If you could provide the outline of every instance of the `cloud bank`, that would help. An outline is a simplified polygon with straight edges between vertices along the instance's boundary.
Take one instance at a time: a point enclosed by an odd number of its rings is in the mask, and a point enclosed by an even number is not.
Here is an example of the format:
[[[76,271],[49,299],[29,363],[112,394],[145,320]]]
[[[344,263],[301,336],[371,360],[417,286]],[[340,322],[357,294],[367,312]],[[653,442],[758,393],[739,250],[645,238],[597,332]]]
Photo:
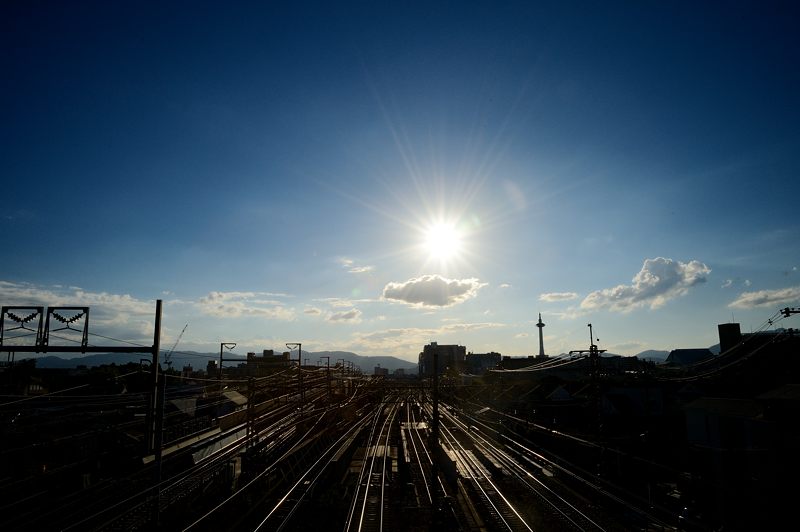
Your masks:
[[[696,260],[686,263],[662,257],[646,259],[640,271],[634,276],[630,285],[619,285],[615,287],[591,292],[580,304],[581,308],[587,310],[607,309],[613,311],[626,313],[641,307],[659,308],[672,299],[686,294],[691,287],[704,282],[711,269],[706,265]]]
[[[453,306],[475,297],[477,293],[487,283],[480,283],[478,279],[473,278],[460,280],[446,278],[439,275],[424,275],[401,283],[391,282],[384,287],[383,299],[402,302],[417,307],[428,307],[439,308]]]
[[[769,290],[764,290],[749,292],[744,292],[735,300],[727,306],[731,308],[747,309],[792,303],[800,302],[800,286],[794,286],[781,289]]]

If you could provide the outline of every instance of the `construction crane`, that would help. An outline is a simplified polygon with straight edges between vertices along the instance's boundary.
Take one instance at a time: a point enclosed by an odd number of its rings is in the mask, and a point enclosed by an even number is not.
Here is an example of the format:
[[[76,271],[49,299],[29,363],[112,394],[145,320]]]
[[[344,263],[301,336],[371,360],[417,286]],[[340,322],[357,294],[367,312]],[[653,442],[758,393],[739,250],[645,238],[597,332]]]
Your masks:
[[[164,361],[168,369],[172,368],[171,356],[180,341],[188,326],[188,322],[183,328],[172,347],[166,354],[164,358]]]

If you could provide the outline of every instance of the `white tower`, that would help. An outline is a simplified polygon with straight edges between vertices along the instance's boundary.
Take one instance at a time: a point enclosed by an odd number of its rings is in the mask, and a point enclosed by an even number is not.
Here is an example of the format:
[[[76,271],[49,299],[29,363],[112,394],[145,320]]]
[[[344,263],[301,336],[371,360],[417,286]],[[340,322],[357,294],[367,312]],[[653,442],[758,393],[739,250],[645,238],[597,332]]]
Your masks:
[[[541,313],[539,313],[539,319],[536,325],[539,330],[539,357],[544,357],[545,355],[543,341],[543,327],[546,325],[542,322]]]

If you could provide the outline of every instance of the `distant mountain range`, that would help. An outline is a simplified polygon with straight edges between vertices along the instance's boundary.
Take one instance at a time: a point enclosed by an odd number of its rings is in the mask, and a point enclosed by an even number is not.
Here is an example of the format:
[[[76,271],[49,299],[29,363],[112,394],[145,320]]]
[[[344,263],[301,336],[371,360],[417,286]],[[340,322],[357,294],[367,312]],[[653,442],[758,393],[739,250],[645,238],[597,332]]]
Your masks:
[[[324,365],[325,361],[320,357],[329,357],[331,367],[335,366],[337,362],[343,359],[360,368],[363,373],[372,374],[375,367],[387,368],[391,373],[398,369],[403,369],[408,373],[417,371],[417,364],[391,356],[371,356],[342,351],[331,351],[309,352],[303,351],[303,363],[311,365]],[[150,357],[143,354],[126,354],[103,353],[67,358],[62,358],[58,356],[44,356],[36,359],[38,368],[74,368],[81,364],[89,367],[112,364],[122,365],[132,362],[136,363],[143,359],[150,361]],[[177,369],[190,365],[197,370],[205,368],[209,360],[219,360],[219,353],[181,352],[174,352],[171,357],[173,368]],[[670,353],[665,350],[647,350],[634,355],[640,359],[658,362],[663,362]],[[235,358],[245,362],[247,355],[225,353],[225,359]],[[719,354],[719,344],[708,348],[715,354]],[[225,361],[225,365],[236,365],[236,362]],[[604,356],[618,356],[612,353],[604,353]],[[162,367],[165,361],[162,353],[161,360]]]
[[[410,371],[416,372],[418,368],[418,364],[390,356],[369,356],[359,355],[351,352],[337,351],[322,351],[311,353],[309,357],[303,356],[311,359],[312,363],[317,361],[321,357],[329,356],[331,366],[334,366],[338,360],[343,359],[351,362],[356,366],[361,368],[362,372],[371,374],[377,366],[393,371],[397,369],[405,369],[407,374]]]
[[[360,368],[362,372],[371,374],[376,366],[387,369],[392,372],[397,369],[416,372],[417,364],[390,356],[366,356],[344,351],[332,351],[310,352],[303,351],[303,364],[315,365],[319,363],[324,366],[324,360],[320,363],[321,357],[330,356],[330,365],[334,367],[338,360],[343,359]],[[152,359],[145,354],[107,353],[100,353],[68,358],[50,355],[36,358],[36,367],[41,368],[74,368],[80,365],[90,367],[113,364],[122,365],[132,362],[137,364],[142,358],[148,362]],[[205,368],[209,360],[219,360],[219,353],[176,352],[171,355],[172,367],[176,369],[189,365],[198,370]],[[241,355],[226,353],[225,359],[241,359],[242,363],[246,361],[246,355]],[[236,362],[226,361],[225,366],[236,365]],[[164,365],[164,357],[163,352],[159,361]]]
[[[645,360],[657,362],[663,362],[668,356],[670,351],[658,350],[647,350],[637,354],[636,357],[641,360]]]

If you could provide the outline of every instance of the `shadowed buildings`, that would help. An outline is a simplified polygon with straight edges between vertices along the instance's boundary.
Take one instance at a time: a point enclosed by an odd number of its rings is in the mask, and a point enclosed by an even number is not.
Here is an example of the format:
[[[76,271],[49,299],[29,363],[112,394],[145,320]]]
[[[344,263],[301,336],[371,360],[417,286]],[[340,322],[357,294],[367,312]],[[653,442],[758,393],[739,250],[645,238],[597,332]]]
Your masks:
[[[419,353],[419,375],[422,377],[428,377],[433,375],[434,369],[434,354],[438,355],[438,372],[441,376],[448,369],[461,372],[464,368],[466,356],[466,347],[458,345],[440,345],[435,342],[429,344],[424,346],[423,352]]]

